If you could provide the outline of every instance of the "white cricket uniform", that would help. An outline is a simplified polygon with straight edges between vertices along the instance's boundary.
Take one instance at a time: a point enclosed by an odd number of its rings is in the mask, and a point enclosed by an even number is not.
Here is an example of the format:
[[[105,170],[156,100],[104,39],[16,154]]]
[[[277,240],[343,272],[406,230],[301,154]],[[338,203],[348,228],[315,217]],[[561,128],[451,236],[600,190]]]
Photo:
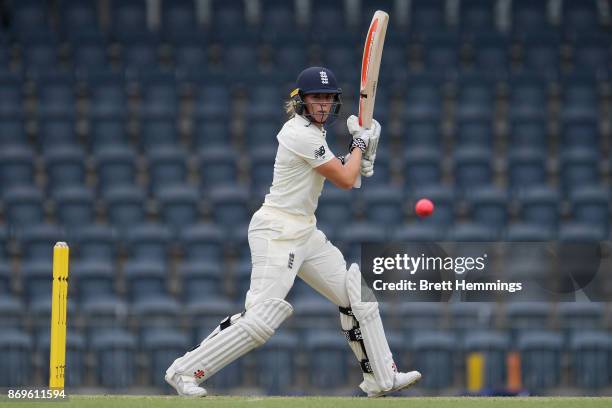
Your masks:
[[[315,212],[325,179],[314,169],[335,157],[328,147],[324,132],[299,114],[285,123],[277,136],[279,144],[274,166],[273,182],[261,208],[252,216],[248,231],[248,238],[251,251],[252,263],[251,285],[246,297],[245,308],[270,298],[285,298],[292,286],[296,275],[337,305],[347,307],[349,302],[345,281],[347,267],[343,256],[316,226]]]

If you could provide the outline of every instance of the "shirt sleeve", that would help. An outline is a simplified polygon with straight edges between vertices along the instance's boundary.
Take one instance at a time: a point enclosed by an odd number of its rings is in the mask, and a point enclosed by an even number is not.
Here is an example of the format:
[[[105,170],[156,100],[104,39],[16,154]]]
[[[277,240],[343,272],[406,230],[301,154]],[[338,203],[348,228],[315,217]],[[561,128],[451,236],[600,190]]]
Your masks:
[[[295,154],[301,157],[313,168],[317,167],[331,160],[335,157],[324,138],[318,137],[309,132],[305,132],[301,134],[297,134],[291,131],[284,131],[279,134],[277,138],[280,144]]]

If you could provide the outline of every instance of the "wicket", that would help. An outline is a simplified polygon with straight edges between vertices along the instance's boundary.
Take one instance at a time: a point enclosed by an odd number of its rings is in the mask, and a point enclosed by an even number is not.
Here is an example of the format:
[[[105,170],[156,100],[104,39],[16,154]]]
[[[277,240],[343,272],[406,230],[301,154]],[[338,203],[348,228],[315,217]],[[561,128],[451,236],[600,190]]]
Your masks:
[[[53,256],[53,276],[52,299],[51,329],[50,344],[50,357],[49,388],[54,389],[64,389],[66,350],[66,327],[67,305],[69,262],[69,248],[66,242],[57,242],[54,247]]]

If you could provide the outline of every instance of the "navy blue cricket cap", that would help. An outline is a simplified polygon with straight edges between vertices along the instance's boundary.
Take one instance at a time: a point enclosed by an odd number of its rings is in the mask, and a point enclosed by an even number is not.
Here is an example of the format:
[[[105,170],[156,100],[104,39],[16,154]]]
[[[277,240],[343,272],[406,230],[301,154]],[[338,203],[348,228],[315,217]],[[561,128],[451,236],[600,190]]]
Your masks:
[[[301,72],[298,76],[296,84],[302,95],[317,93],[328,93],[341,94],[342,90],[338,86],[336,78],[332,71],[323,67],[309,67]]]

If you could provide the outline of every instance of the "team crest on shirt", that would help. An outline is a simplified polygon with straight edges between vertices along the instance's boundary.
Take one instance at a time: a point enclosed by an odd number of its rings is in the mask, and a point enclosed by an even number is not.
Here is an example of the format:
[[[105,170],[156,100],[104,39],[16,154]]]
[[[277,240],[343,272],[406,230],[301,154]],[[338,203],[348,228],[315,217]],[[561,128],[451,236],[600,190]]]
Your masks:
[[[321,158],[325,156],[326,151],[324,146],[321,146],[317,149],[316,149],[314,153],[315,159]]]

